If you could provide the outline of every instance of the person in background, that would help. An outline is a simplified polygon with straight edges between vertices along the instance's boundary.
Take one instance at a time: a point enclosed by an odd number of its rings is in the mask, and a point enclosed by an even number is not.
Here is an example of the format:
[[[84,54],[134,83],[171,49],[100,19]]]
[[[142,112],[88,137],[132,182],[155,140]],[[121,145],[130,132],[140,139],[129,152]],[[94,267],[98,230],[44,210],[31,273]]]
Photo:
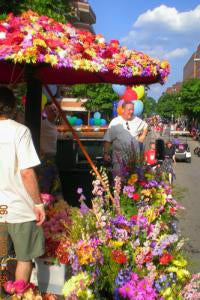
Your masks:
[[[163,170],[167,173],[168,173],[169,183],[172,184],[173,178],[174,176],[175,178],[175,174],[173,166],[176,164],[175,153],[175,148],[171,141],[167,141],[165,149],[165,157],[164,161],[162,165]]]
[[[156,155],[155,142],[150,142],[149,147],[149,149],[145,151],[145,161],[147,164],[148,165],[152,165],[156,163],[157,162],[156,157]]]
[[[175,145],[175,146],[180,144],[180,138],[179,140],[178,135],[175,135],[172,141],[172,144]]]
[[[115,118],[110,122],[108,129],[104,137],[104,161],[111,161],[109,149],[112,144],[112,154],[113,172],[113,176],[118,176],[123,177],[123,172],[121,167],[123,163],[127,164],[130,157],[134,152],[139,155],[140,151],[140,143],[143,144],[145,139],[148,132],[148,126],[146,122],[139,118],[134,116],[134,104],[129,102],[125,102],[122,107],[122,115]]]
[[[32,270],[32,260],[43,255],[45,251],[44,246],[44,234],[41,226],[45,219],[45,215],[44,206],[41,199],[34,167],[41,163],[34,147],[30,131],[27,127],[11,119],[15,110],[16,100],[12,91],[8,87],[0,86],[0,153],[1,157],[0,162],[0,206],[1,210],[0,219],[1,228],[0,235],[0,255],[2,259],[8,255],[4,243],[11,239],[13,244],[17,261],[15,276],[15,280],[20,280],[29,281]],[[5,213],[1,212],[3,208]]]
[[[55,123],[58,115],[57,107],[51,102],[46,104],[44,111],[42,115],[41,126],[41,135],[40,139],[41,157],[41,165],[38,171],[39,182],[41,193],[46,193],[51,194],[54,196],[60,196],[62,192],[61,191],[61,186],[60,182],[59,175],[56,164],[56,157],[57,147],[58,131]]]

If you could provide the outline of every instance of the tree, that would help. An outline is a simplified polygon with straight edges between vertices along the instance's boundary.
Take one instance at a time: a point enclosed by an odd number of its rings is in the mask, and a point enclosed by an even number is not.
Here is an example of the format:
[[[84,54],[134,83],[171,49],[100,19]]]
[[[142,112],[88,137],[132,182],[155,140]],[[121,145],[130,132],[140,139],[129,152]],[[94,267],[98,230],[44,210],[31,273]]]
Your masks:
[[[85,105],[88,110],[93,111],[98,110],[102,110],[109,116],[111,116],[112,108],[112,103],[114,100],[118,100],[118,96],[117,95],[113,90],[111,84],[78,84],[70,88],[70,92],[76,97],[81,98],[87,98],[88,100]]]
[[[181,101],[181,105],[182,103],[184,113],[190,118],[194,117],[195,118],[199,118],[200,116],[200,79],[198,79],[194,78],[196,79],[191,79],[183,83],[180,94]]]
[[[36,12],[41,15],[45,15],[54,19],[60,22],[66,23],[67,19],[68,21],[70,17],[71,8],[69,4],[69,0],[15,0],[1,0],[0,3],[0,19],[5,19],[8,13],[12,13],[11,12],[15,15],[19,15],[24,11],[28,11],[26,10],[30,9]]]
[[[156,112],[162,117],[170,119],[172,116],[173,115],[175,117],[181,116],[183,112],[183,106],[182,106],[180,93],[174,93],[170,94],[166,93],[159,98],[156,108]]]
[[[150,116],[154,113],[156,112],[156,107],[157,103],[156,103],[155,99],[154,99],[151,97],[145,97],[143,101],[144,105],[144,115],[148,117],[149,116]]]

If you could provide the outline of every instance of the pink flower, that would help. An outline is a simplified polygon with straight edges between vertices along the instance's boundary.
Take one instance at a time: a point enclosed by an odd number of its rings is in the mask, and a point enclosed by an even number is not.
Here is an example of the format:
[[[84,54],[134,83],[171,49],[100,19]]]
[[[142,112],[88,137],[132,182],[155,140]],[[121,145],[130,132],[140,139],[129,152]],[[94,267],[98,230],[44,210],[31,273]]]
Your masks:
[[[54,201],[55,199],[51,194],[43,193],[41,193],[41,197],[42,201],[44,204],[48,204]]]
[[[14,294],[15,290],[15,289],[14,285],[12,281],[8,281],[4,283],[4,289],[7,293],[12,294]]]
[[[23,280],[18,280],[14,282],[13,283],[15,289],[15,293],[18,294],[22,294],[29,288],[29,284],[27,283]]]

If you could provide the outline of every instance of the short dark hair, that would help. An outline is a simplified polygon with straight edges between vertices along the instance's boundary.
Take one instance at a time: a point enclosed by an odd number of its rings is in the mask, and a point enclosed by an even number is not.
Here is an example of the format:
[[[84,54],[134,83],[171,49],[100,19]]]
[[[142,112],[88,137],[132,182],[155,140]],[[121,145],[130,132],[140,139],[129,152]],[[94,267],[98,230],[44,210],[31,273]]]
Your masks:
[[[124,101],[124,103],[122,105],[123,110],[128,104],[130,104],[134,106],[134,103],[129,101]]]
[[[12,90],[5,86],[0,86],[0,115],[4,115],[8,116],[11,115],[16,104],[16,99]]]

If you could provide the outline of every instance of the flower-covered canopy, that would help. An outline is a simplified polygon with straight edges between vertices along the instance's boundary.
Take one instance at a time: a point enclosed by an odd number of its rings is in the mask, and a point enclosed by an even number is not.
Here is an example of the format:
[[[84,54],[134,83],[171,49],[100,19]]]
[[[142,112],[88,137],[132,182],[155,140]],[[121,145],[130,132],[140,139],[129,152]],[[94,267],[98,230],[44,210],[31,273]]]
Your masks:
[[[37,76],[43,83],[60,84],[91,83],[105,82],[127,84],[149,84],[157,82],[164,82],[169,74],[169,66],[168,62],[150,58],[148,55],[132,50],[120,46],[118,40],[112,40],[107,44],[101,34],[94,35],[89,32],[83,31],[76,29],[69,24],[61,24],[52,19],[45,16],[41,16],[31,11],[23,13],[20,17],[16,17],[11,14],[4,20],[0,22],[0,82],[5,83],[18,82],[24,80],[25,68],[28,64],[37,66]]]

